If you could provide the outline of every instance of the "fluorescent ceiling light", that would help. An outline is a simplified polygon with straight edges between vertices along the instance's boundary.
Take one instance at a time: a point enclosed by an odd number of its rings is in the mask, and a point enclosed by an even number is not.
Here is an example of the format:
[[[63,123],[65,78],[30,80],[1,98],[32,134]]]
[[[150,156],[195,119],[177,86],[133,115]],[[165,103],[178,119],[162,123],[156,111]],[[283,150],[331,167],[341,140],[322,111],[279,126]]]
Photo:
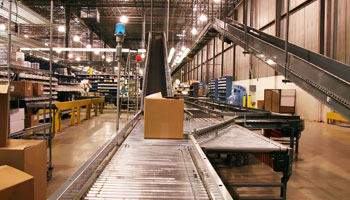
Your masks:
[[[116,52],[116,49],[114,48],[89,48],[91,49],[85,48],[68,48],[54,47],[53,50],[55,50],[59,49],[63,52],[67,51],[72,52],[93,52],[97,51],[102,52],[107,52],[111,53]],[[21,51],[50,51],[50,48],[21,48]],[[125,53],[131,52],[132,53],[137,53],[137,50],[123,49],[122,48],[122,52]]]
[[[173,46],[170,51],[168,59],[168,63],[170,63],[173,57],[175,52],[175,48]]]
[[[146,49],[138,49],[138,53],[146,53]]]

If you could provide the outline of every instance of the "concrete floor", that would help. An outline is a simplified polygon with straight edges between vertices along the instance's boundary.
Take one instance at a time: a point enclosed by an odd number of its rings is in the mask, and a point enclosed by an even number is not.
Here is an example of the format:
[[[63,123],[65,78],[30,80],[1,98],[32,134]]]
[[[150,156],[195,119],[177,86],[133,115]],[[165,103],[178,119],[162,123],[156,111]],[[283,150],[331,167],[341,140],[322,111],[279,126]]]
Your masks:
[[[350,193],[349,187],[350,181],[350,128],[345,128],[333,125],[328,125],[323,123],[309,122],[305,124],[306,128],[302,134],[300,146],[299,160],[293,164],[293,174],[288,184],[287,199],[349,199]],[[53,178],[48,184],[47,191],[48,197],[56,190],[102,145],[115,133],[115,110],[106,110],[105,114],[95,117],[76,126],[66,128],[59,134],[57,134],[53,141],[53,163],[54,167]],[[122,115],[121,128],[127,120],[126,115]],[[260,172],[255,173],[260,175]]]
[[[116,125],[115,118],[116,120],[116,109],[106,108],[103,115],[94,116],[89,120],[84,120],[79,124],[75,126],[70,126],[70,118],[63,120],[62,124],[63,130],[54,137],[53,142],[53,146],[52,150],[53,154],[53,178],[47,183],[47,197],[51,196],[68,178],[72,176],[75,171],[86,161],[115,133]],[[120,130],[124,126],[127,121],[127,115],[122,113],[120,123]],[[83,112],[80,116],[86,116]],[[133,116],[130,113],[129,119]]]
[[[289,180],[287,195],[288,199],[321,199],[325,200],[344,199],[350,199],[350,129],[333,125],[329,125],[324,123],[306,122],[305,126],[306,126],[301,138],[301,142],[299,160],[293,164],[293,172],[290,182]]]

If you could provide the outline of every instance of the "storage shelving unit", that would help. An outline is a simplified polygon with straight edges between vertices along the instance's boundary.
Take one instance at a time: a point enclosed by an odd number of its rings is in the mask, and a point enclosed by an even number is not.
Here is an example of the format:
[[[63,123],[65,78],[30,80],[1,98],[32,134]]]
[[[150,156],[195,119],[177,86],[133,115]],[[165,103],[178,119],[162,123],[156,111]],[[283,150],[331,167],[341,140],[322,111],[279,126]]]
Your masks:
[[[190,95],[188,96],[194,97],[198,97],[199,95],[199,83],[197,82],[193,83],[190,85]]]
[[[232,76],[226,76],[218,78],[218,97],[220,102],[228,103],[228,98],[230,97],[232,88]]]
[[[208,97],[215,102],[217,102],[218,96],[218,79],[216,78],[211,80],[210,80],[208,84],[209,91],[208,92]]]

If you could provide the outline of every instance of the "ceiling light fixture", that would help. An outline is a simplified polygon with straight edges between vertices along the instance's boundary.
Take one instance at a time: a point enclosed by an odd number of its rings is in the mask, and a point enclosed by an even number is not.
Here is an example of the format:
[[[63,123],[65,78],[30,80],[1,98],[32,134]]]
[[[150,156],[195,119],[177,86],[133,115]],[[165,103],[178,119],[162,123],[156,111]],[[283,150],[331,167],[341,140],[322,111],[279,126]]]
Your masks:
[[[78,61],[81,61],[81,58],[79,57],[77,57],[76,60],[76,61],[80,62]]]
[[[73,54],[68,54],[68,58],[73,58]]]
[[[125,24],[126,23],[128,22],[128,16],[127,18],[125,15],[121,16],[120,21],[120,22]]]
[[[61,25],[58,27],[58,31],[61,32],[65,32],[65,26]]]
[[[111,58],[107,58],[106,60],[107,62],[111,62],[113,60]]]
[[[102,55],[102,59],[105,59],[105,55]]]
[[[94,54],[97,55],[100,53],[100,52],[96,50],[95,52],[94,50]]]
[[[86,48],[90,49],[91,47],[91,45],[89,43],[86,47]]]
[[[269,65],[273,65],[276,64],[273,60],[269,59],[266,61]]]
[[[201,19],[199,20],[203,22],[207,21],[207,16],[205,14],[201,14],[199,19]]]
[[[80,37],[76,35],[76,36],[73,37],[73,41],[78,42],[80,41]]]
[[[49,46],[48,43],[43,44],[46,46]]]
[[[194,27],[191,32],[192,32],[192,35],[196,35],[198,32],[196,28]]]
[[[0,24],[0,31],[2,31],[6,30],[6,25],[4,24]]]

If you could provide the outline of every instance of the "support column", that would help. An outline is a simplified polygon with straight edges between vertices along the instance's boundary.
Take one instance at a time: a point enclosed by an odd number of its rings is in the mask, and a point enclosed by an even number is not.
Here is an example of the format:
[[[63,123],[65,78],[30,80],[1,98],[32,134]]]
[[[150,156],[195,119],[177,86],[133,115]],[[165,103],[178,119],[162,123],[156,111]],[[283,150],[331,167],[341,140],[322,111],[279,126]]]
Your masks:
[[[213,74],[213,78],[215,78],[215,66],[216,62],[215,61],[216,55],[215,50],[216,52],[216,38],[214,38],[213,43],[213,59],[212,57],[213,61],[212,64],[213,62],[213,71],[212,69]]]
[[[70,6],[66,6],[65,9],[65,46],[67,49],[70,45],[70,28],[71,12],[71,8]],[[65,53],[65,59],[68,59],[68,54],[71,52],[67,51]]]

